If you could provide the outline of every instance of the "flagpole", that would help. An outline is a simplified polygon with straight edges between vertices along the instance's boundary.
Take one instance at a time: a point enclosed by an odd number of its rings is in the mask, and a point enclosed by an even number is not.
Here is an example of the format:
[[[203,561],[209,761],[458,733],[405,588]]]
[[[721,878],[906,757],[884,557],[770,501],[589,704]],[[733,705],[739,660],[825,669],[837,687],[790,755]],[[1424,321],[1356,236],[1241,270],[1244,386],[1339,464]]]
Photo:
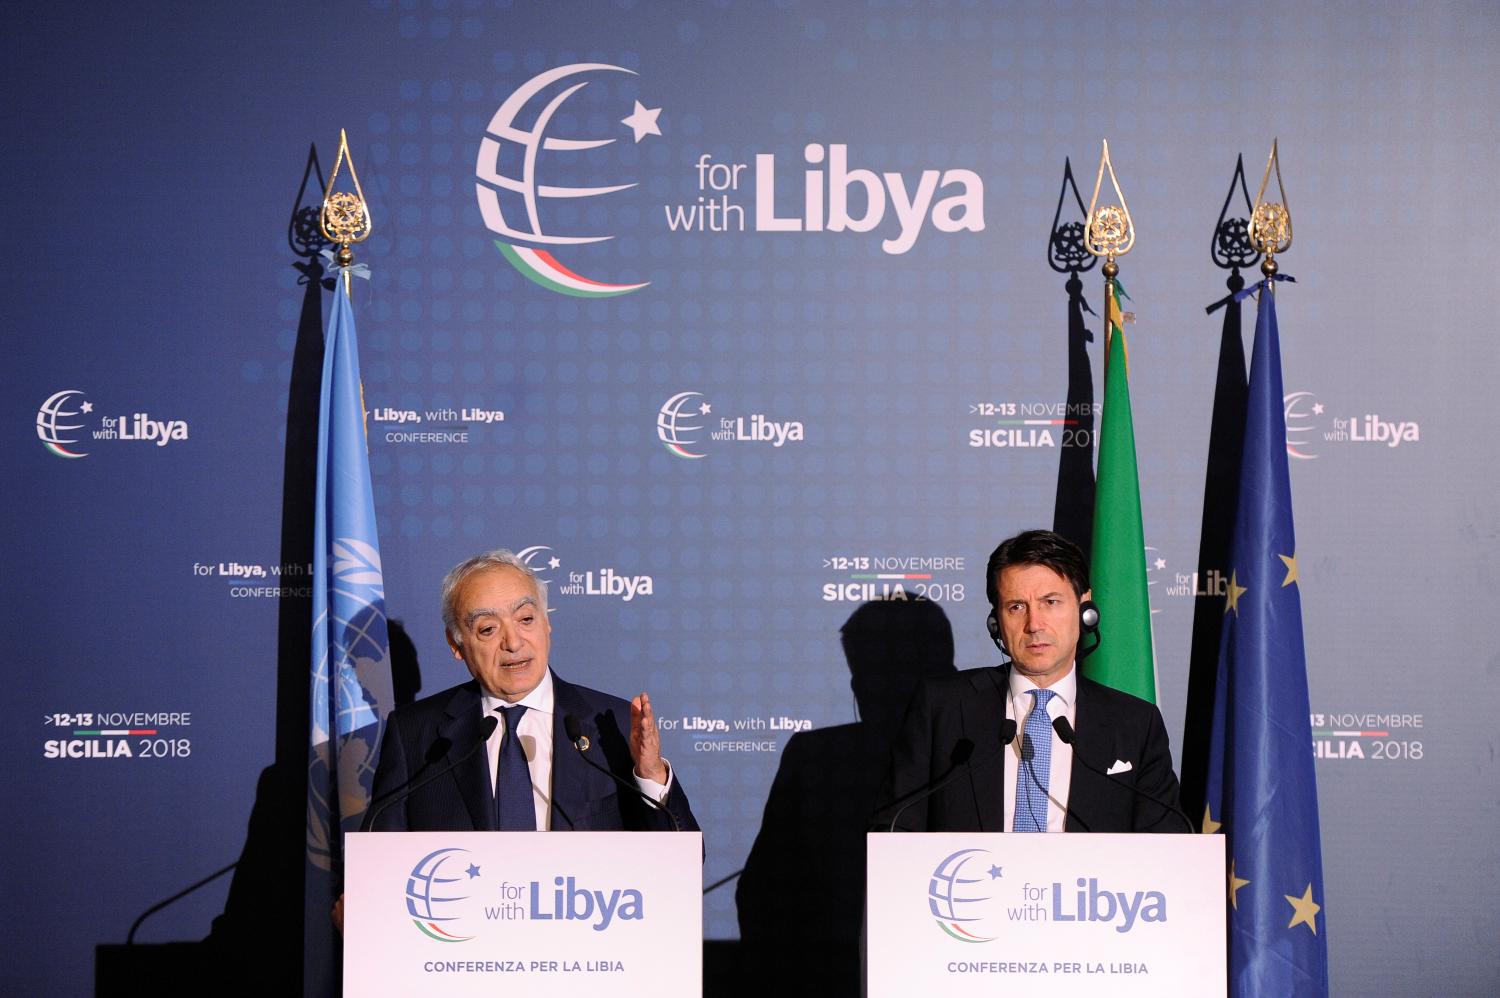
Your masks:
[[[1105,352],[1107,356],[1114,329],[1114,316],[1120,313],[1120,308],[1114,292],[1115,281],[1119,272],[1119,268],[1113,257],[1109,256],[1101,268],[1104,280]]]
[[[326,188],[318,225],[324,237],[340,249],[322,254],[341,280],[344,300],[335,293],[324,336],[314,512],[307,833],[303,921],[304,994],[312,998],[330,998],[339,992],[339,940],[330,916],[342,876],[343,831],[358,822],[373,792],[373,775],[385,719],[392,701],[389,645],[363,401],[352,301],[352,276],[369,277],[368,267],[355,265],[351,245],[369,238],[372,221],[349,150],[346,133],[341,129],[338,156]],[[347,167],[349,183],[338,189],[341,172]]]
[[[1102,259],[1105,284],[1105,362],[1103,402],[1099,423],[1096,482],[1089,562],[1093,598],[1103,618],[1110,620],[1110,641],[1078,664],[1088,678],[1154,703],[1156,698],[1155,654],[1151,626],[1149,588],[1130,387],[1128,344],[1122,329],[1128,316],[1121,311],[1120,298],[1127,297],[1119,284],[1119,258],[1129,252],[1135,241],[1135,227],[1110,158],[1108,143],[1104,142],[1085,232],[1085,246],[1091,254]],[[1112,198],[1102,183],[1108,173]]]
[[[1312,741],[1298,550],[1293,523],[1275,284],[1293,279],[1280,273],[1274,255],[1291,247],[1292,227],[1275,141],[1249,225],[1250,243],[1264,254],[1254,347],[1247,392],[1247,417],[1214,704],[1203,830],[1228,836],[1228,994],[1235,998],[1265,994],[1328,996],[1327,918],[1315,766],[1307,747]],[[1273,719],[1264,708],[1275,703],[1281,713]],[[1267,190],[1274,172],[1278,189]]]

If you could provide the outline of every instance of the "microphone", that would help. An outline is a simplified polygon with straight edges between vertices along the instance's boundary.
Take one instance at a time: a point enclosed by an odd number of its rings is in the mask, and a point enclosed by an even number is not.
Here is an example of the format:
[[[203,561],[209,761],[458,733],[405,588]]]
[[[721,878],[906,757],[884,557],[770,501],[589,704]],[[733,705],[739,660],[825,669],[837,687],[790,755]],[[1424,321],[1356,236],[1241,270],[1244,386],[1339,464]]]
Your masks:
[[[1007,717],[1002,721],[1001,730],[1001,742],[1002,746],[1009,746],[1015,738],[1017,733],[1017,726],[1016,721],[1012,718]]]
[[[1050,801],[1055,800],[1047,789],[1042,786],[1035,772],[1034,764],[1036,753],[1036,749],[1033,740],[1023,732],[1021,737],[1020,750],[1020,764],[1030,778],[1034,786],[1043,793],[1044,800]],[[1042,820],[1043,829],[1045,832],[1047,821],[1044,807],[1044,814]],[[1058,801],[1067,813],[1066,804]],[[1008,719],[1010,725],[1014,728],[1014,721]],[[1017,800],[1016,805],[1018,808],[1021,802]],[[1034,812],[1030,812],[1034,818]]]
[[[1053,720],[1053,726],[1060,740],[1074,748],[1074,758],[1079,761],[1092,772],[1103,777],[1111,784],[1128,790],[1177,815],[1185,824],[1190,834],[1198,832],[1196,828],[1180,808],[1170,804],[1155,796],[1144,791],[1130,783],[1126,783],[1110,779],[1108,774],[1092,764],[1079,752],[1075,742],[1075,731],[1065,716],[1059,716]]]
[[[1042,786],[1035,772],[1034,765],[1036,749],[1032,740],[1023,732],[1021,737],[1020,752],[1020,766],[1030,778],[1034,786],[1041,791],[1046,800],[1057,803],[1063,810],[1065,817],[1071,817],[1079,823],[1085,832],[1092,831],[1085,822],[1063,801],[1053,796],[1050,791]],[[1008,718],[1005,723],[1009,732],[1014,733],[1015,721]],[[1058,723],[1067,724],[1066,717],[1059,717],[1054,723],[1054,729]],[[1066,742],[1071,744],[1070,738],[1062,738]],[[1015,803],[1019,806],[1019,800]]]
[[[445,738],[438,739],[429,750],[423,767],[411,778],[368,808],[361,823],[360,832],[371,831],[377,816],[392,804],[405,799],[423,787],[454,769],[474,755],[487,741],[498,725],[499,718],[490,713],[481,722],[477,739],[459,756],[446,765],[425,776],[422,773],[451,748],[452,742]]]
[[[890,808],[897,808],[886,830],[894,833],[899,816],[910,806],[934,795],[960,775],[974,753],[974,744],[970,739],[960,738],[955,744],[950,756],[950,765],[948,770],[937,779],[898,799],[876,809],[876,815]]]
[[[593,768],[603,773],[620,786],[630,791],[667,817],[672,826],[673,831],[682,832],[680,823],[675,815],[662,803],[641,791],[639,787],[621,778],[611,770],[597,763],[586,754],[589,746],[588,741],[582,732],[581,721],[575,716],[570,714],[564,716],[564,728],[567,737],[579,754],[580,758]]]

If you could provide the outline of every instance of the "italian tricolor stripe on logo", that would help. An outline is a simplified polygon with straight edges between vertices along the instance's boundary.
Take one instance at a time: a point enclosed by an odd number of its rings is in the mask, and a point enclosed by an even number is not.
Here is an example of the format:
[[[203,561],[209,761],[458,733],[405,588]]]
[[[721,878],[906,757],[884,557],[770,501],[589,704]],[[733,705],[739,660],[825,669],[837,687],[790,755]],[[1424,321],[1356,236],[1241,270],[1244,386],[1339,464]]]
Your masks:
[[[634,284],[608,284],[585,278],[564,266],[547,251],[515,246],[496,239],[495,245],[510,263],[527,278],[549,290],[572,296],[588,298],[602,298],[622,295],[647,287],[649,282]]]

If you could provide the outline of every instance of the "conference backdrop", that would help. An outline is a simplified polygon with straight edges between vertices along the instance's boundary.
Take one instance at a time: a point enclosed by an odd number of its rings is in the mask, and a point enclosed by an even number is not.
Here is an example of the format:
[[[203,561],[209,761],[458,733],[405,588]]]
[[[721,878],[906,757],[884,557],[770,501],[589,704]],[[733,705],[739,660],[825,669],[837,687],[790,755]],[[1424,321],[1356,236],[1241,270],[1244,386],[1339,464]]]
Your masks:
[[[706,885],[745,867],[789,739],[888,723],[900,706],[861,696],[860,669],[875,660],[878,689],[900,689],[915,671],[992,665],[982,565],[997,540],[1026,527],[1076,524],[1087,506],[1102,365],[1102,277],[1075,243],[1105,138],[1139,237],[1121,262],[1159,700],[1181,758],[1195,605],[1222,606],[1227,580],[1199,565],[1210,429],[1226,316],[1230,280],[1221,250],[1254,196],[1275,137],[1295,233],[1277,293],[1326,884],[1323,914],[1336,993],[1492,993],[1496,984],[1497,657],[1488,622],[1500,518],[1489,404],[1497,372],[1492,232],[1500,113],[1500,10],[1487,3],[713,2],[510,3],[472,0],[220,4],[20,3],[5,12],[4,551],[6,895],[15,910],[0,976],[8,993],[86,993],[96,944],[120,942],[144,909],[237,859],[241,867],[147,919],[137,941],[197,940],[248,921],[289,941],[263,959],[299,959],[305,803],[312,466],[322,332],[333,300],[314,216],[344,128],[375,224],[353,290],[396,700],[466,680],[442,639],[437,584],[452,563],[493,546],[518,550],[549,584],[555,671],[621,695],[647,689],[707,837]],[[878,790],[858,752],[813,760],[798,834]],[[705,895],[706,938],[739,938],[734,879]],[[847,916],[789,894],[770,906],[801,925]]]

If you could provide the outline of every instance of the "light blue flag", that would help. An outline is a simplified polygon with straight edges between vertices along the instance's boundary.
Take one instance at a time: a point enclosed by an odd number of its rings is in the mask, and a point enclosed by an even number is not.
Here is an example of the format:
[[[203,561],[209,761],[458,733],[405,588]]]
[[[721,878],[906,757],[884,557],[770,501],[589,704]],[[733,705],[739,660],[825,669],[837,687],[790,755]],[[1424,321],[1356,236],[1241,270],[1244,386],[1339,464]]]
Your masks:
[[[1272,282],[1262,282],[1249,387],[1238,506],[1233,536],[1229,586],[1220,649],[1203,830],[1227,835],[1229,995],[1234,996],[1328,996],[1327,932],[1307,674],[1300,603],[1299,563],[1293,528],[1278,331]]]
[[[308,996],[337,995],[339,988],[339,941],[329,913],[342,881],[342,831],[356,830],[371,797],[378,746],[392,702],[392,677],[381,561],[372,492],[354,318],[350,302],[340,279],[325,335],[318,441],[312,600],[311,703],[306,843],[305,992]]]

